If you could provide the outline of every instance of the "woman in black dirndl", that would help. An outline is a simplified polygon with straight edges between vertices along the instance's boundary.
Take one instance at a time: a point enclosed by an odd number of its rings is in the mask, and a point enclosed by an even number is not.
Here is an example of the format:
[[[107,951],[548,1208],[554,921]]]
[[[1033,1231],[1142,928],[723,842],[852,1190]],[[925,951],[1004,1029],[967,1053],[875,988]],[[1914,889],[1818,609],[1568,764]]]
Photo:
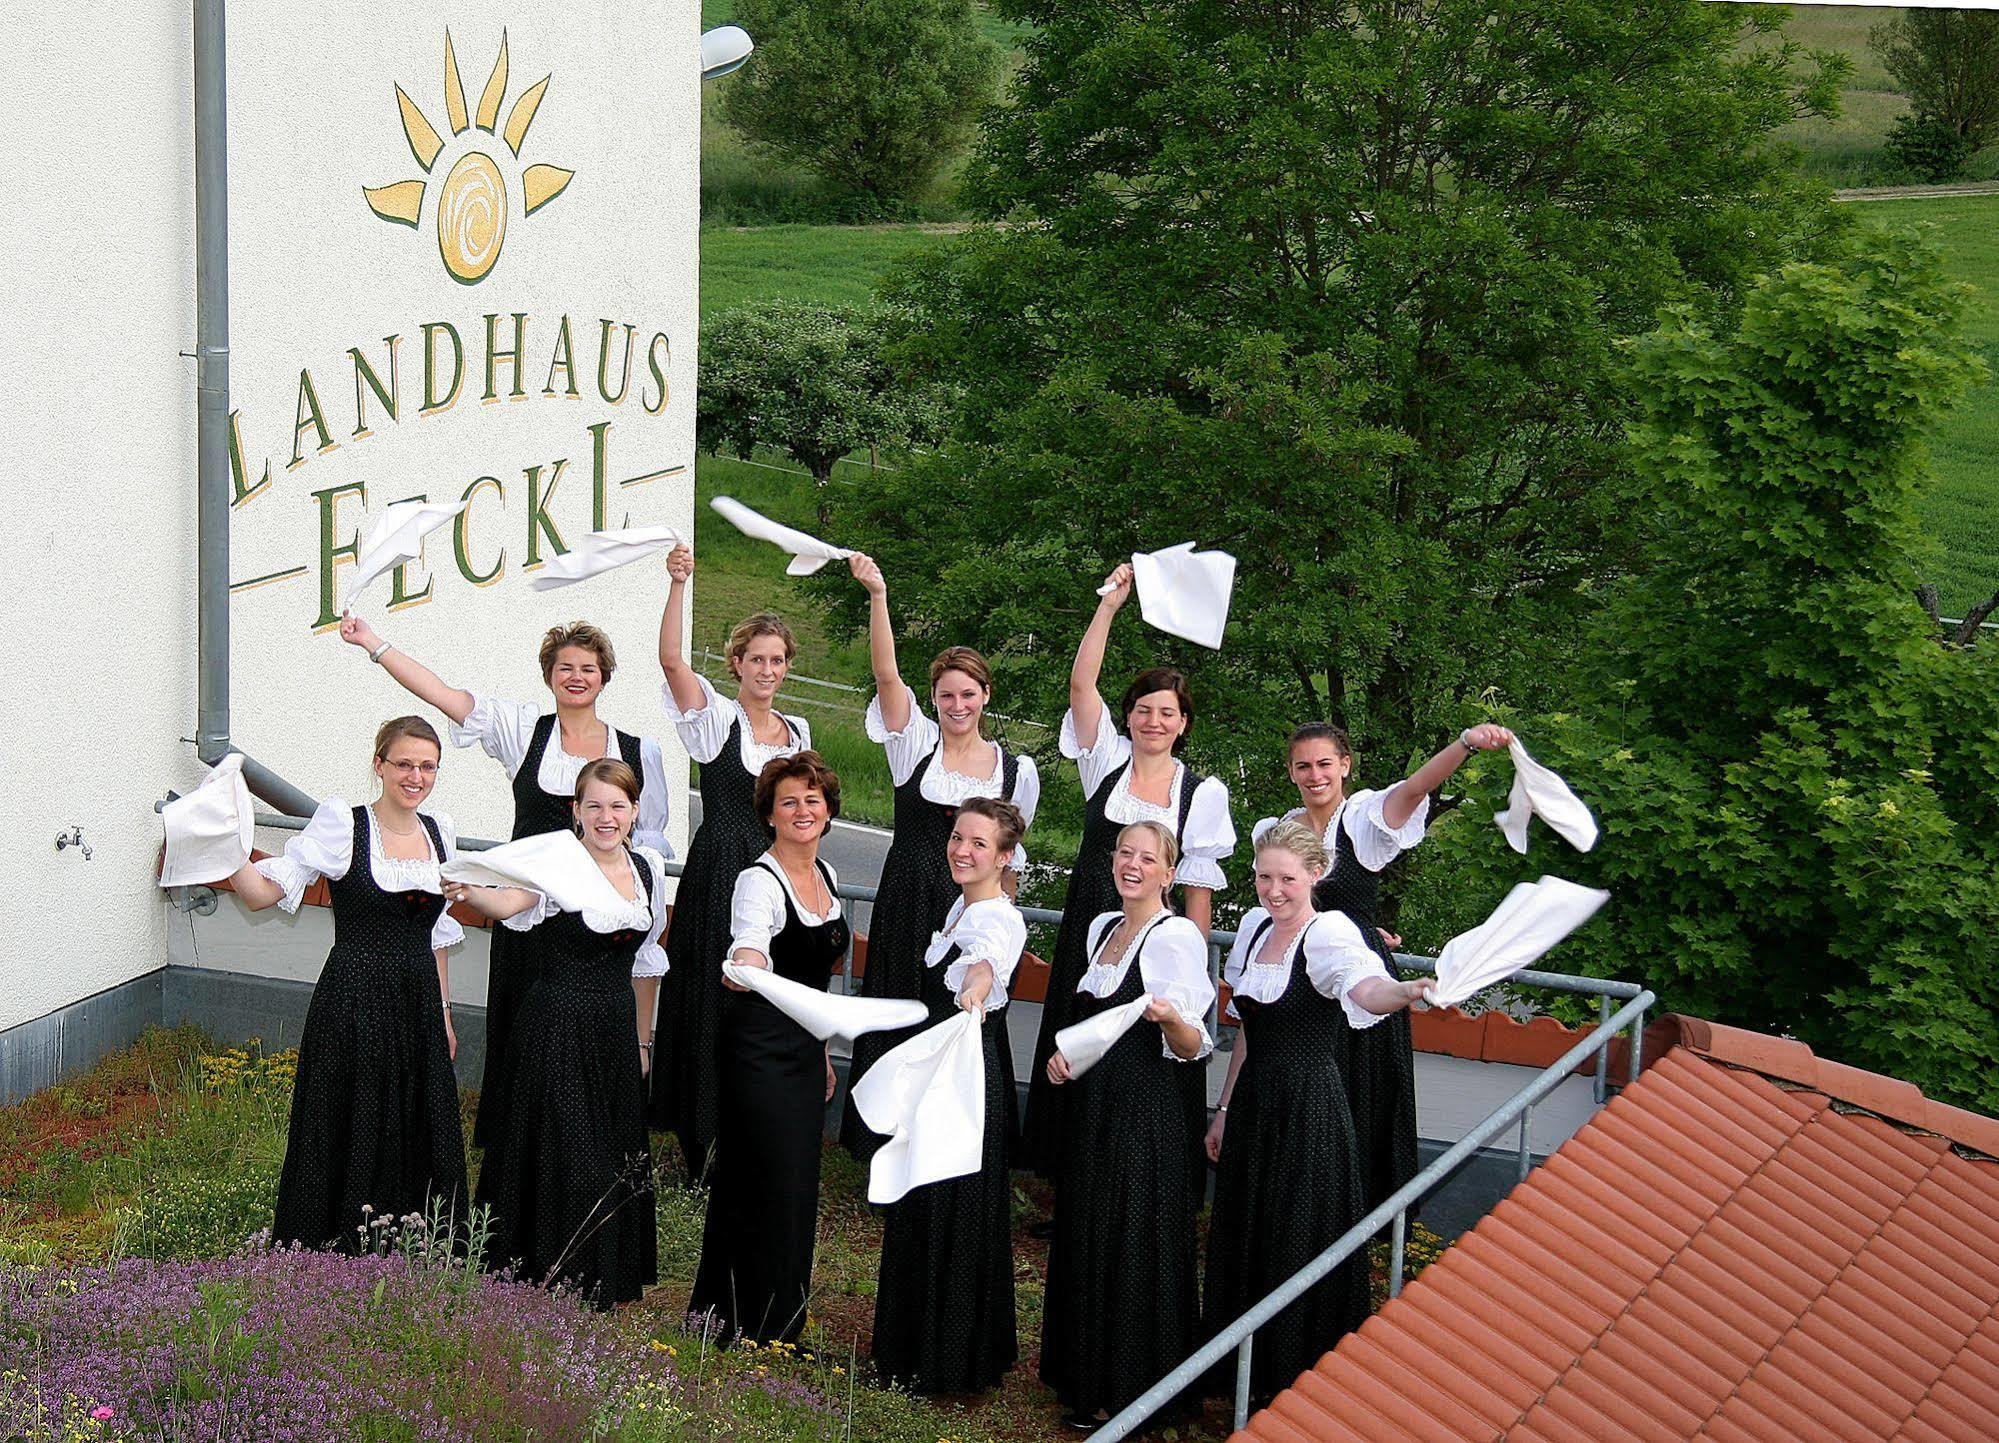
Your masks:
[[[544,713],[537,705],[453,687],[421,663],[384,640],[368,622],[351,615],[341,621],[341,638],[362,648],[404,688],[451,720],[451,739],[456,747],[478,746],[509,775],[514,806],[510,840],[569,828],[577,777],[588,761],[622,759],[640,779],[642,790],[634,839],[670,858],[673,854],[667,839],[669,795],[658,741],[614,729],[597,715],[597,704],[617,665],[608,635],[580,620],[547,630],[537,655],[544,681],[553,695],[556,710]],[[488,1150],[504,1136],[510,1041],[519,1002],[536,975],[539,942],[535,934],[494,927],[490,940],[484,1059],[473,1141]],[[647,983],[647,1001],[657,984]]]
[[[1242,1024],[1206,1149],[1219,1169],[1209,1232],[1203,1337],[1222,1330],[1335,1242],[1371,1210],[1341,1065],[1348,1027],[1362,1037],[1434,990],[1431,979],[1393,980],[1358,925],[1342,912],[1316,912],[1312,892],[1328,861],[1318,832],[1289,819],[1270,828],[1256,848],[1256,882],[1261,905],[1245,915],[1224,974]],[[1258,1331],[1252,1351],[1251,1398],[1267,1400],[1365,1319],[1370,1307],[1367,1252],[1364,1247]],[[1228,1386],[1234,1373],[1218,1369],[1210,1386]]]
[[[416,716],[386,722],[375,737],[374,766],[383,794],[372,806],[352,806],[329,796],[282,855],[244,865],[230,882],[251,911],[276,905],[294,913],[314,879],[325,878],[331,896],[335,939],[313,992],[302,1033],[272,1235],[277,1242],[364,1252],[375,1242],[368,1224],[436,1210],[454,1228],[465,1219],[466,1161],[448,1016],[447,948],[463,939],[462,929],[447,913],[437,868],[452,852],[456,837],[448,817],[417,810],[434,787],[442,747],[432,725]]]
[[[873,1354],[879,1374],[894,1384],[920,1393],[971,1393],[996,1385],[1017,1359],[1007,1124],[1014,1073],[1003,1061],[1008,1050],[1006,1012],[1008,984],[1027,942],[1026,922],[1002,889],[1002,877],[1026,825],[1017,806],[991,797],[973,797],[960,808],[945,845],[948,868],[962,889],[920,958],[922,997],[932,1026],[961,1009],[979,1014],[985,1085],[982,1161],[977,1172],[917,1186],[887,1208],[874,1316]]]
[[[1338,911],[1350,916],[1394,980],[1402,977],[1381,931],[1379,876],[1402,852],[1422,841],[1432,793],[1477,751],[1510,746],[1513,733],[1490,723],[1471,728],[1399,783],[1387,789],[1346,791],[1353,763],[1350,742],[1342,728],[1316,722],[1298,728],[1289,739],[1289,773],[1302,803],[1283,818],[1304,823],[1320,835],[1328,861],[1312,897],[1318,912]],[[1419,1167],[1412,1041],[1406,1010],[1362,1030],[1349,1030],[1342,1048],[1343,1071],[1358,1144],[1367,1211],[1388,1198],[1416,1173]],[[1278,819],[1266,818],[1257,822],[1252,838],[1261,838]]]
[[[698,769],[702,814],[677,888],[667,938],[668,955],[681,960],[664,981],[651,1094],[651,1125],[677,1134],[690,1177],[701,1177],[720,1116],[718,1050],[724,1004],[719,962],[729,953],[731,898],[739,875],[767,849],[771,837],[755,806],[756,778],[771,761],[810,749],[810,727],[804,719],[779,713],[773,707],[796,651],[795,637],[783,621],[765,612],[737,624],[728,641],[728,664],[738,683],[734,698],[725,698],[688,662],[682,644],[687,588],[695,567],[693,551],[682,545],[669,552],[670,588],[658,636],[665,711]]]
[[[930,682],[935,718],[925,714],[898,670],[884,577],[873,559],[857,553],[849,564],[871,598],[870,645],[877,692],[864,720],[868,736],[884,748],[894,788],[893,838],[883,864],[867,940],[862,996],[919,1000],[925,996],[925,951],[961,893],[945,854],[957,809],[971,798],[1003,798],[1019,809],[1023,827],[1031,825],[1039,799],[1039,778],[1033,759],[1009,752],[983,736],[984,712],[991,699],[991,674],[984,657],[969,647],[947,647],[930,664]],[[868,1034],[854,1041],[848,1084],[849,1096],[874,1060],[911,1034],[905,1031]],[[850,1101],[843,1112],[842,1142],[857,1159],[867,1161],[883,1140],[864,1125]],[[1011,1137],[1015,1107],[1011,1049],[1001,1048],[998,1065],[1004,1072],[1007,1134]],[[1025,848],[1016,848],[1008,880],[1025,864]]]
[[[1203,1075],[1212,1044],[1203,1020],[1215,997],[1203,933],[1165,905],[1177,862],[1172,836],[1160,822],[1141,822],[1120,830],[1111,866],[1122,909],[1094,918],[1088,933],[1088,962],[1077,987],[1072,1022],[1149,997],[1143,1016],[1080,1078],[1060,1050],[1051,1053],[1046,1076],[1070,1096],[1058,1183],[1060,1198],[1046,1284],[1040,1372],[1076,1426],[1091,1427],[1129,1404],[1195,1350],[1198,1322],[1195,1216],[1201,1201],[1200,1129],[1184,1105],[1183,1075]]]
[[[1087,802],[1083,834],[1067,891],[1040,1023],[1022,1133],[1022,1163],[1047,1177],[1057,1176],[1064,1100],[1048,1083],[1046,1071],[1056,1032],[1073,1020],[1077,983],[1088,966],[1088,934],[1095,918],[1120,906],[1110,863],[1120,829],[1141,820],[1160,823],[1175,841],[1180,858],[1174,880],[1180,885],[1184,914],[1205,937],[1210,927],[1213,893],[1226,885],[1221,863],[1233,852],[1235,837],[1226,785],[1214,777],[1198,778],[1178,758],[1194,717],[1185,677],[1168,667],[1142,671],[1127,689],[1115,714],[1097,693],[1105,649],[1114,617],[1132,593],[1132,568],[1126,563],[1116,569],[1077,650],[1070,679],[1070,707],[1058,736],[1062,754],[1076,760]],[[1177,1080],[1192,1118],[1206,1124],[1205,1079],[1189,1069]]]
[[[836,1083],[828,1047],[763,997],[725,980],[718,1055],[718,1116],[701,1258],[688,1311],[720,1341],[796,1342],[805,1322],[815,1241],[823,1123]],[[730,937],[705,964],[682,956],[679,969],[720,968],[724,960],[769,969],[787,980],[823,991],[851,941],[831,868],[818,856],[821,841],[839,806],[839,778],[812,751],[770,761],[756,780],[755,803],[769,847],[737,876],[731,898]]]
[[[653,1021],[648,1002],[668,964],[658,940],[665,921],[664,858],[653,848],[629,844],[641,797],[637,777],[620,761],[598,760],[581,769],[573,808],[580,849],[601,871],[618,902],[602,911],[568,912],[538,891],[447,884],[446,893],[511,929],[536,932],[542,965],[516,1009],[504,1138],[481,1170],[477,1200],[493,1214],[488,1260],[531,1283],[568,1285],[596,1308],[636,1300],[657,1277],[657,1215],[644,1096]]]

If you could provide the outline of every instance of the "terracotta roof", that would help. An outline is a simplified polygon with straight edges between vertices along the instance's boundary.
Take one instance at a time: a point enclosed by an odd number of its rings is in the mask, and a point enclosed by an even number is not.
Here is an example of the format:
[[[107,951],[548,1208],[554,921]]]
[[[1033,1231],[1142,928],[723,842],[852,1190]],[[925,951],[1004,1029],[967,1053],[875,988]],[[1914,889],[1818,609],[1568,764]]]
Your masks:
[[[1278,1443],[1414,1443],[1507,1439],[1511,1443],[1663,1443],[1667,1440],[1919,1440],[1924,1443],[1991,1443],[1999,1427],[1999,1121],[1935,1103],[1911,1085],[1818,1058],[1802,1044],[1690,1019],[1673,1018],[1674,1046],[1387,1306],[1235,1435]]]

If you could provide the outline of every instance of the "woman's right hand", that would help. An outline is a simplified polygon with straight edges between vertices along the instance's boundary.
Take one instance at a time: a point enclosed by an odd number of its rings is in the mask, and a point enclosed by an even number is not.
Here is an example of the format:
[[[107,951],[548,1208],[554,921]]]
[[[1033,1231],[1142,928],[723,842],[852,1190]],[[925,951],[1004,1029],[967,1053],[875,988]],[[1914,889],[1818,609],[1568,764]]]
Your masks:
[[[738,955],[730,959],[736,966],[769,970],[769,961],[763,957],[751,955]],[[725,971],[722,978],[724,987],[739,992],[747,992],[751,990],[730,978]]]
[[[687,582],[693,576],[695,564],[693,551],[684,543],[679,543],[669,550],[667,561],[669,575],[673,583],[680,584]]]
[[[1060,1085],[1072,1080],[1073,1076],[1068,1060],[1061,1052],[1057,1051],[1051,1055],[1047,1064],[1046,1073],[1051,1084]]]
[[[342,640],[372,653],[380,643],[380,638],[373,627],[363,619],[349,612],[343,615],[339,627],[339,634]]]
[[[885,595],[886,589],[885,578],[878,563],[865,553],[855,552],[849,558],[850,571],[871,597]]]
[[[1211,1163],[1218,1163],[1222,1147],[1226,1122],[1226,1112],[1218,1110],[1215,1114],[1206,1133],[1204,1144],[1206,1155]]]
[[[1102,596],[1102,603],[1114,611],[1122,607],[1131,595],[1134,582],[1134,572],[1130,562],[1119,564],[1107,577],[1103,584],[1111,589]]]

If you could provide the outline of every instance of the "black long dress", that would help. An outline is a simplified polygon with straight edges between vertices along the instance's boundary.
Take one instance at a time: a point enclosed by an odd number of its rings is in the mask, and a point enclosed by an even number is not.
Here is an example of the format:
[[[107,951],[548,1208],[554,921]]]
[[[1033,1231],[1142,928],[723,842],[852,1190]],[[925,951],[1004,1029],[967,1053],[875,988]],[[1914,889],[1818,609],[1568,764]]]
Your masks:
[[[486,1037],[479,1105],[474,1124],[473,1142],[489,1152],[506,1134],[505,1104],[510,1094],[508,1071],[518,1006],[537,975],[541,944],[540,929],[524,933],[501,927],[490,928],[490,958],[485,1019]],[[552,712],[538,719],[526,755],[510,782],[515,808],[510,840],[568,829],[572,823],[572,795],[548,793],[539,785],[539,772],[559,718]],[[625,761],[644,786],[640,738],[611,727],[612,750]]]
[[[1006,1011],[988,1012],[981,1027],[985,1083],[985,1127],[979,1172],[916,1187],[887,1209],[874,1317],[873,1354],[879,1372],[887,1380],[915,1393],[970,1393],[996,1385],[1018,1359],[1011,1226],[1011,1183],[1007,1165],[1007,1131],[1013,1073],[1000,1062],[1007,1052]],[[936,965],[921,966],[922,995],[930,1026],[952,1017],[958,1005],[943,979],[960,951],[955,945]]]
[[[1303,930],[1290,956],[1288,985],[1277,1001],[1265,1004],[1237,995],[1233,1003],[1249,1049],[1234,1087],[1219,1163],[1209,1235],[1203,1337],[1212,1337],[1283,1283],[1366,1215],[1361,1166],[1340,1063],[1348,1037],[1381,1029],[1350,1030],[1340,1003],[1319,993],[1306,974]],[[1258,1331],[1252,1350],[1251,1397],[1266,1399],[1299,1375],[1369,1315],[1370,1296],[1364,1249]],[[1233,1387],[1233,1363],[1209,1377],[1215,1388]],[[1249,945],[1251,958],[1268,920]]]
[[[689,1312],[714,1315],[714,1336],[725,1343],[741,1336],[762,1343],[797,1340],[805,1319],[815,1241],[826,1079],[824,1044],[758,994],[727,991],[722,1004],[718,1120],[702,1251]],[[775,862],[757,862],[778,877],[785,898],[786,922],[770,943],[769,960],[776,975],[823,991],[851,936],[843,915],[814,926],[802,920]],[[818,865],[830,895],[834,882],[823,862]],[[720,957],[708,966],[719,973]]]
[[[1057,1087],[1047,1080],[1046,1063],[1055,1050],[1055,1034],[1079,1018],[1077,986],[1089,964],[1088,933],[1095,918],[1122,907],[1111,872],[1118,837],[1124,825],[1107,817],[1107,802],[1130,765],[1129,761],[1106,778],[1087,802],[1083,832],[1068,887],[1042,1009],[1021,1134],[1018,1164],[1051,1179],[1059,1175],[1064,1112],[1072,1089]],[[1202,779],[1183,766],[1175,839],[1184,837],[1190,809]],[[1175,1079],[1190,1110],[1205,1110],[1205,1076]]]
[[[1373,1210],[1419,1171],[1412,1033],[1409,1012],[1400,1010],[1369,1029],[1352,1029],[1336,1006],[1336,1025],[1347,1034],[1341,1053],[1344,1080],[1361,1163],[1366,1210]],[[1406,980],[1380,935],[1379,875],[1361,865],[1343,821],[1338,825],[1331,870],[1313,888],[1315,910],[1344,912],[1359,927],[1362,937],[1379,956],[1392,980]]]
[[[728,954],[732,894],[737,876],[770,847],[770,832],[755,809],[755,777],[742,763],[743,719],[739,713],[718,756],[698,768],[703,821],[691,840],[669,925],[667,953],[676,963],[662,980],[650,1107],[651,1126],[676,1133],[690,1176],[701,1177],[719,1125],[721,1065],[718,1059],[725,1007],[720,965]],[[775,713],[785,723],[794,745],[802,739],[791,718]],[[823,974],[814,985],[827,985]]]
[[[1176,1062],[1163,1055],[1159,1026],[1141,1021],[1126,1031],[1096,1065],[1064,1089],[1073,1091],[1062,1149],[1058,1207],[1046,1285],[1040,1375],[1072,1413],[1117,1412],[1181,1363],[1197,1346],[1198,1313],[1195,1214],[1201,1199],[1193,1184],[1202,1135],[1190,1122],[1177,1073],[1205,1071],[1198,1063]],[[1071,1022],[1132,1002],[1145,992],[1141,958],[1149,937],[1141,938],[1119,986],[1106,999],[1078,993]],[[1115,928],[1106,924],[1096,942],[1100,949]]]
[[[504,1142],[482,1170],[477,1198],[493,1210],[493,1232],[487,1256],[496,1264],[514,1263],[522,1280],[538,1283],[566,1282],[598,1308],[636,1299],[657,1279],[657,1221],[642,1073],[636,1041],[633,962],[648,933],[642,927],[595,933],[578,913],[560,912],[533,927],[540,969],[516,1010]],[[634,877],[651,907],[659,907],[659,884],[644,857],[629,853]]]
[[[927,1000],[923,955],[961,893],[951,875],[946,848],[959,808],[934,802],[921,795],[922,781],[938,754],[934,747],[894,793],[893,838],[883,863],[868,937],[861,995],[872,998]],[[875,1060],[920,1029],[868,1034],[854,1041],[840,1141],[857,1160],[867,1162],[885,1140],[866,1126],[852,1103],[852,1090]],[[1005,1115],[1002,1122],[1007,1138],[1014,1132],[1015,1092],[1011,1048],[1001,1047],[999,1065],[1004,1075]],[[1018,756],[1003,752],[999,796],[1012,799],[1018,775]]]
[[[448,1223],[463,1224],[467,1161],[431,934],[446,904],[439,892],[386,892],[374,881],[366,807],[353,807],[352,859],[344,877],[328,879],[336,937],[311,998],[301,1037],[286,1151],[274,1213],[274,1240],[351,1251],[360,1249],[367,1216],[396,1218],[442,1203]],[[418,814],[438,860],[448,857],[441,833],[432,817]]]

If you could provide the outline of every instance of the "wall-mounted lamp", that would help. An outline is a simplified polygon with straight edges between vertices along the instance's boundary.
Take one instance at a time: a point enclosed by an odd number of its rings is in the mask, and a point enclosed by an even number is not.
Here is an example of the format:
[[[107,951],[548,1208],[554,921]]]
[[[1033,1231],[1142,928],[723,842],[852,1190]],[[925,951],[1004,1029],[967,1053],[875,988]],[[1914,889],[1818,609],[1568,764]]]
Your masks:
[[[711,80],[734,72],[745,64],[753,49],[753,42],[748,33],[739,26],[727,25],[702,33],[699,45],[702,81]]]

